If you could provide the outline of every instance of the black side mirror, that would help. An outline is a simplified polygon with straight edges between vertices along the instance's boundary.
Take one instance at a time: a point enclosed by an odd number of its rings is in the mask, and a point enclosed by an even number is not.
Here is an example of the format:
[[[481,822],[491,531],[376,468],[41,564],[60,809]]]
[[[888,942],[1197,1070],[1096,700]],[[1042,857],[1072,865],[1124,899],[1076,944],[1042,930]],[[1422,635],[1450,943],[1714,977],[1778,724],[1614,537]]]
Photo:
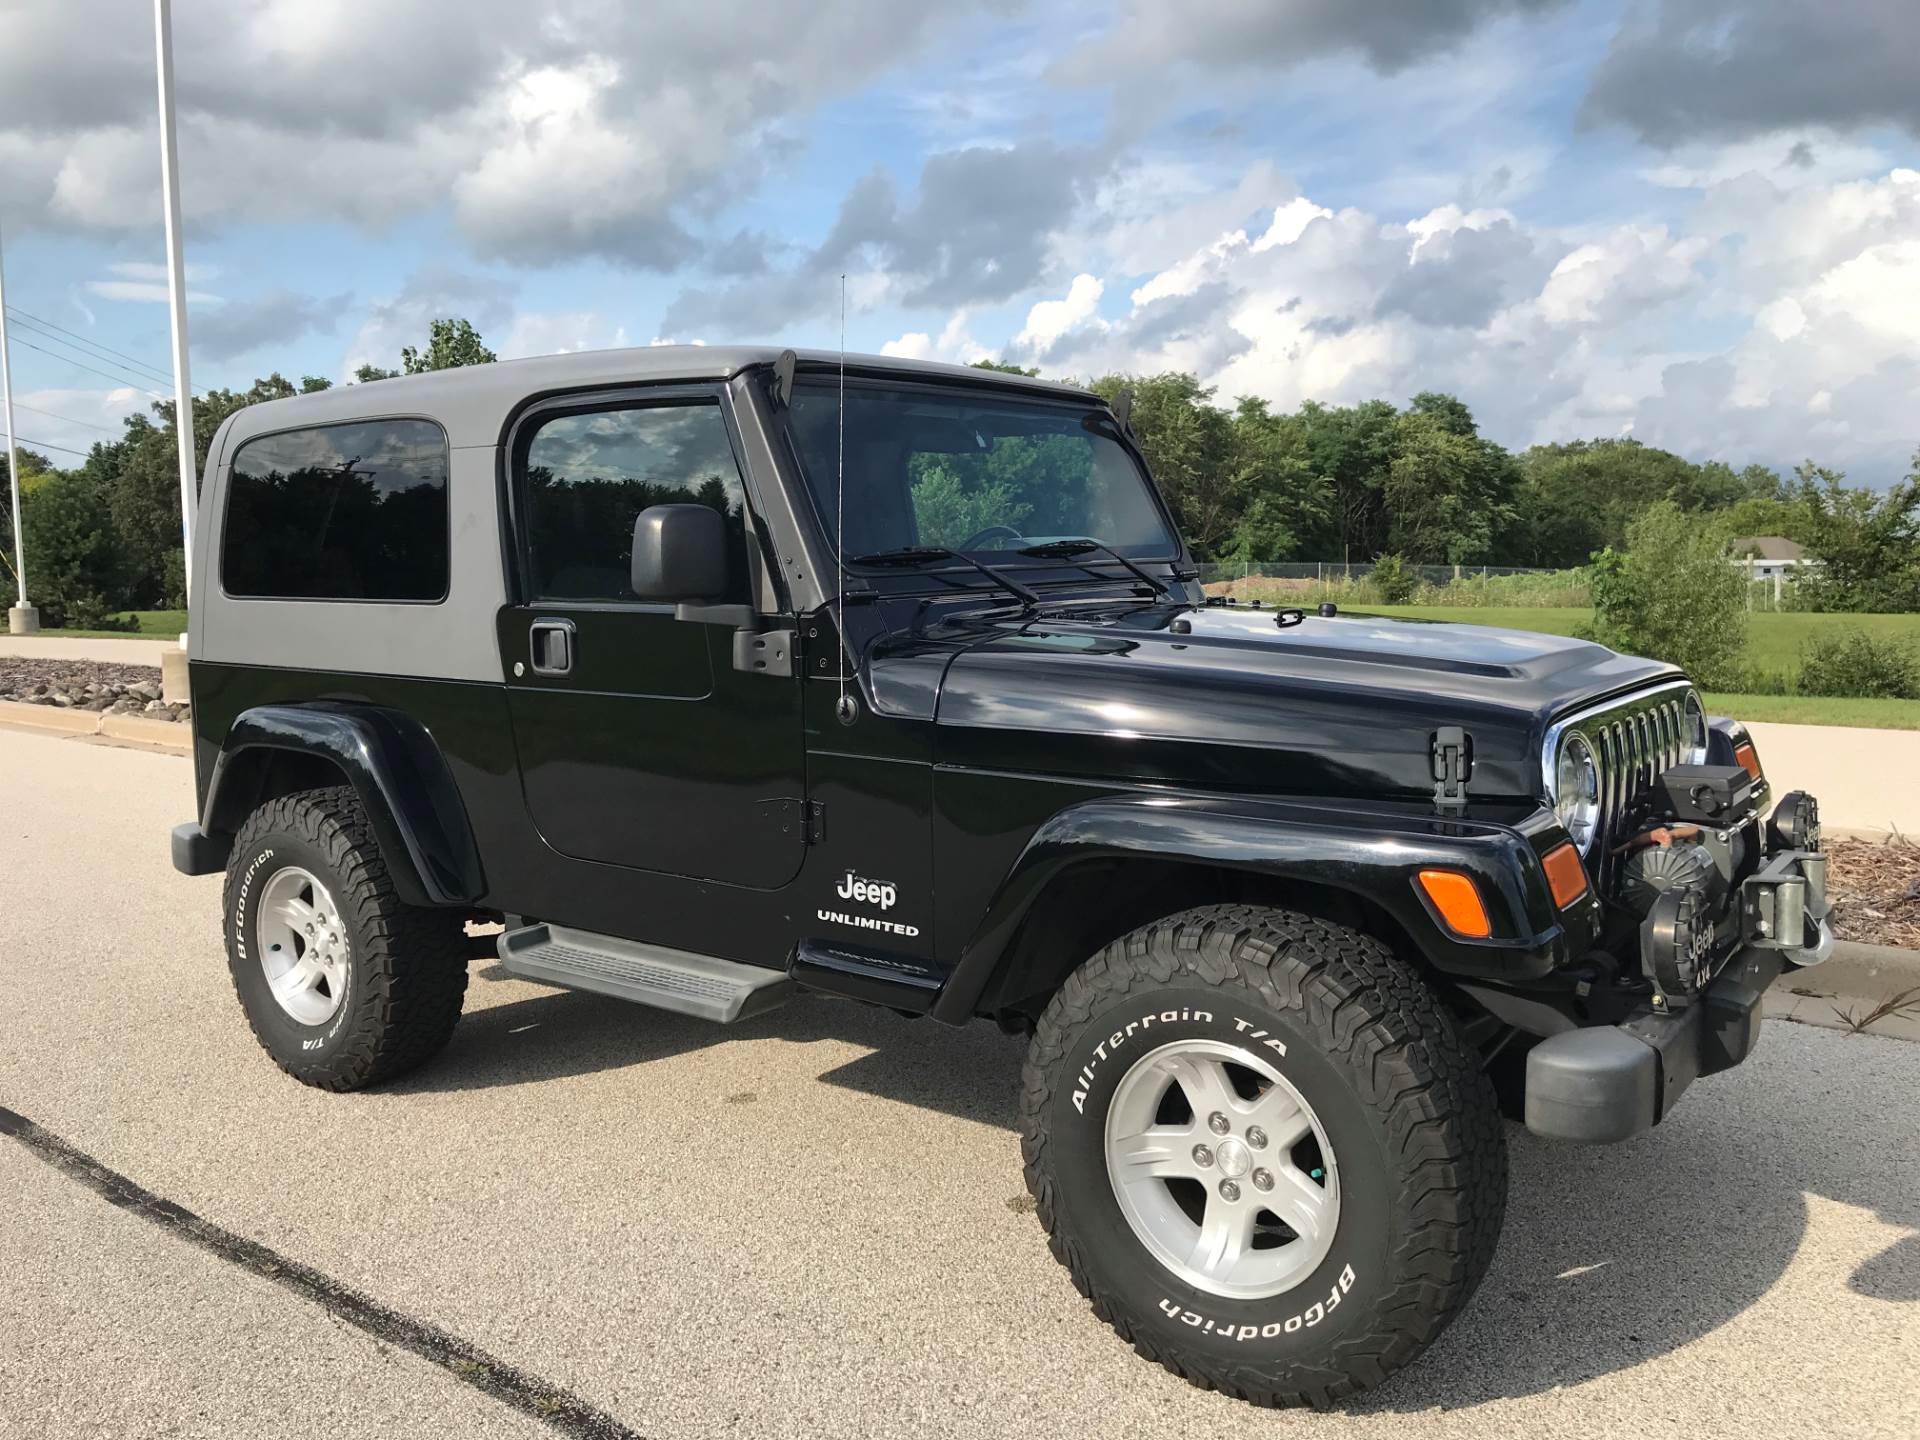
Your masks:
[[[661,504],[643,509],[635,520],[631,558],[630,586],[636,598],[678,603],[710,601],[723,596],[728,588],[727,544],[724,518],[717,510],[701,504]]]

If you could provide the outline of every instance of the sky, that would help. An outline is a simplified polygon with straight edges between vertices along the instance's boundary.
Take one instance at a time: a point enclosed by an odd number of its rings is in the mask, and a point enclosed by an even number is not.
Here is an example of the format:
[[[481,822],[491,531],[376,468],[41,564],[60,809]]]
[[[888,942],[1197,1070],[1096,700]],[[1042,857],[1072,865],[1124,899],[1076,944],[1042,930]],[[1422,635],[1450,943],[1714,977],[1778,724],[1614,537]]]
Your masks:
[[[1005,359],[1063,377],[1189,370],[1227,402],[1254,394],[1281,408],[1453,391],[1503,445],[1625,434],[1696,457],[1789,468],[1809,456],[1880,487],[1908,472],[1920,431],[1920,3],[1892,0],[1041,0],[634,3],[587,0],[186,0],[174,7],[193,383],[241,388],[268,371],[345,380],[365,360],[392,367],[438,315],[467,316],[503,357],[666,341],[838,344],[843,274],[849,348],[948,360]],[[151,23],[148,0],[0,0],[0,212],[19,434],[63,464],[171,387]]]

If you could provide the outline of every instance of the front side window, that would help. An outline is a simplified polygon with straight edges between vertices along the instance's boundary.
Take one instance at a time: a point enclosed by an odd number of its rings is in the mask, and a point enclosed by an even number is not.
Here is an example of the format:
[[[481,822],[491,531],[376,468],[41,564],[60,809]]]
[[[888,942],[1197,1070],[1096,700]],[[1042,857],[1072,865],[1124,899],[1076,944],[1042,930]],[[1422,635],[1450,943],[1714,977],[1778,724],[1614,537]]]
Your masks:
[[[430,420],[397,419],[322,426],[261,437],[241,445],[232,464],[221,557],[222,582],[228,595],[249,598],[435,602],[447,596],[449,575],[448,448],[444,431]]]
[[[1095,539],[1132,558],[1169,558],[1178,548],[1141,471],[1120,439],[1110,415],[1083,406],[1015,397],[1003,399],[974,390],[854,383],[846,387],[844,425],[846,550],[848,557],[918,546],[937,546],[985,556],[1064,539]],[[830,528],[835,524],[841,421],[839,389],[832,380],[809,380],[796,386],[790,429],[819,512]]]
[[[717,509],[729,522],[729,602],[748,599],[745,502],[740,475],[718,403],[700,402],[638,406],[558,415],[539,424],[525,450],[522,491],[532,593],[534,600],[633,601],[630,572],[634,523],[641,510],[657,504],[698,503]]]

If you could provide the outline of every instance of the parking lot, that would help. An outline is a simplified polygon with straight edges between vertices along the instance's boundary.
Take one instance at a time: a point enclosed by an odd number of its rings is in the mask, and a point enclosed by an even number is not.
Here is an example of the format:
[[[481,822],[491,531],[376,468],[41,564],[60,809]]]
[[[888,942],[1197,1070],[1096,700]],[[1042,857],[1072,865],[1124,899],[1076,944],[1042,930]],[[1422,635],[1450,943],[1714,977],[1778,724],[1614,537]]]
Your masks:
[[[1090,1314],[1050,1255],[1025,1197],[1012,1121],[1021,1045],[989,1029],[952,1030],[850,1005],[807,999],[732,1030],[515,981],[480,961],[453,1046],[426,1069],[382,1091],[335,1097],[283,1078],[253,1042],[229,989],[219,940],[218,881],[182,879],[167,864],[166,829],[192,812],[189,764],[177,757],[0,730],[0,1106],[40,1130],[0,1143],[0,1433],[12,1435],[725,1435],[1372,1435],[1900,1436],[1920,1430],[1920,1046],[1774,1023],[1747,1068],[1700,1084],[1669,1125],[1608,1151],[1550,1147],[1510,1129],[1514,1182],[1502,1250],[1477,1300],[1428,1356],[1385,1387],[1335,1414],[1265,1413],[1194,1390],[1131,1354]]]

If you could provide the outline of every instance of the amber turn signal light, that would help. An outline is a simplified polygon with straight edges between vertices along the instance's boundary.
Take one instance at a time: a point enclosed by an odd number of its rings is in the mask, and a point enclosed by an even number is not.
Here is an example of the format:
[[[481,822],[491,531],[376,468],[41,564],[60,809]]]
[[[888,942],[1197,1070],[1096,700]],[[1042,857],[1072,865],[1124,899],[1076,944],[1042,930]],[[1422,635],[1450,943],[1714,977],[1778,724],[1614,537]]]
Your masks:
[[[1736,762],[1744,768],[1756,784],[1762,779],[1762,770],[1754,746],[1749,742],[1742,742],[1735,747],[1734,753]]]
[[[1555,903],[1563,909],[1583,897],[1588,891],[1587,877],[1576,848],[1571,843],[1563,843],[1542,856],[1542,862]]]
[[[1490,921],[1476,886],[1469,876],[1453,870],[1430,870],[1419,871],[1417,881],[1422,891],[1452,931],[1465,938],[1485,939],[1491,935]]]

